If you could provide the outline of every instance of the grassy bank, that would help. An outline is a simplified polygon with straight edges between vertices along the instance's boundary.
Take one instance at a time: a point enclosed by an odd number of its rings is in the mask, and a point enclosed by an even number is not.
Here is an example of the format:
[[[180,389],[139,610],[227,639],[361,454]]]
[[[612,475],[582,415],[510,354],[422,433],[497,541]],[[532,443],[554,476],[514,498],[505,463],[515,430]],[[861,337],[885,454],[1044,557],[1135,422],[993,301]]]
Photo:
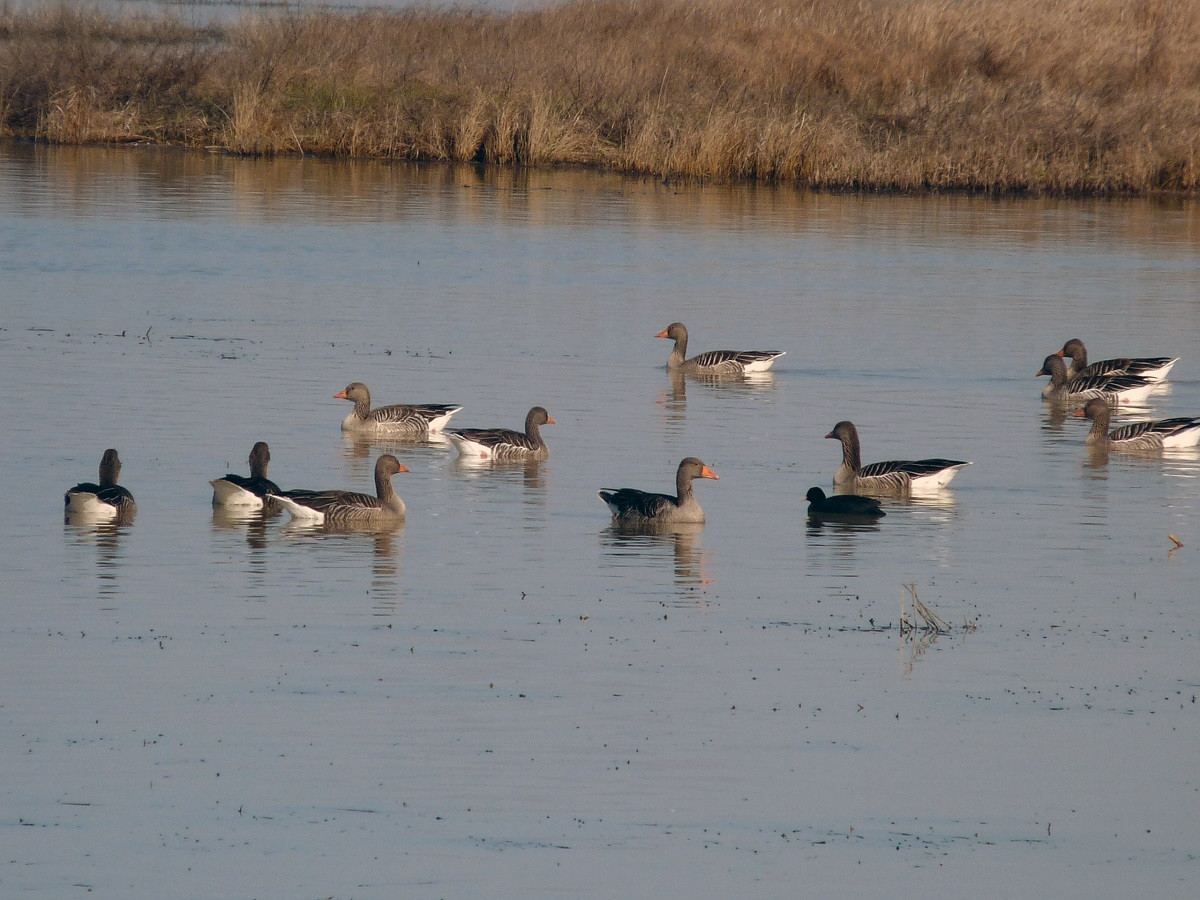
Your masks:
[[[832,188],[1082,192],[1197,190],[1200,182],[1200,0],[578,0],[551,9],[517,13],[418,10],[359,14],[320,13],[249,17],[227,26],[197,29],[166,18],[132,18],[79,10],[20,11],[0,6],[0,133],[63,143],[151,141],[249,154],[312,153],[339,156],[470,160],[519,165],[581,164],[666,177],[764,180]]]

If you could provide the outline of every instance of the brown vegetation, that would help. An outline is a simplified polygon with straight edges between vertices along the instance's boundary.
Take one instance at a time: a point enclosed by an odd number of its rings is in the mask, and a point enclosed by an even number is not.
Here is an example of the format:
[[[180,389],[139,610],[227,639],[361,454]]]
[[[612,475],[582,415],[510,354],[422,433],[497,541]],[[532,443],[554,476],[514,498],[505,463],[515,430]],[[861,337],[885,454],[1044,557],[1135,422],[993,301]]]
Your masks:
[[[418,9],[350,14],[323,12],[246,18],[229,25],[194,29],[171,19],[117,16],[97,11],[0,9],[0,133],[65,143],[149,141],[251,154],[312,153],[338,156],[461,160],[520,165],[580,164],[671,178],[756,179],[831,188],[1084,192],[1195,190],[1200,184],[1200,0],[577,0],[546,9],[513,13]]]

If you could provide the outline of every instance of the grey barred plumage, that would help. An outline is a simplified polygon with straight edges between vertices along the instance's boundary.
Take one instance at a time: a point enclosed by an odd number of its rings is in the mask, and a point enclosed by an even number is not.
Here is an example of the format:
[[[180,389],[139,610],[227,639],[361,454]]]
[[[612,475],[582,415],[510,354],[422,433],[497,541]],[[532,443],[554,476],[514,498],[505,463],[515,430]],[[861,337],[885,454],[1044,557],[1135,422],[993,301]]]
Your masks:
[[[400,436],[416,437],[441,431],[454,413],[463,409],[459,405],[439,404],[392,405],[371,409],[371,397],[368,387],[360,382],[353,382],[342,391],[334,395],[334,399],[345,399],[353,402],[355,407],[342,423],[342,431],[354,433],[379,433]]]
[[[654,337],[673,339],[675,344],[666,364],[669,370],[691,374],[720,376],[733,378],[767,371],[776,359],[784,355],[786,351],[749,351],[715,350],[704,352],[690,359],[685,359],[689,334],[683,323],[674,322]]]
[[[837,423],[826,438],[840,440],[843,451],[843,462],[834,475],[834,485],[844,493],[859,491],[872,494],[902,494],[914,491],[935,490],[943,487],[950,482],[961,469],[972,463],[965,461],[942,458],[884,461],[862,466],[858,432],[852,422],[844,420]]]

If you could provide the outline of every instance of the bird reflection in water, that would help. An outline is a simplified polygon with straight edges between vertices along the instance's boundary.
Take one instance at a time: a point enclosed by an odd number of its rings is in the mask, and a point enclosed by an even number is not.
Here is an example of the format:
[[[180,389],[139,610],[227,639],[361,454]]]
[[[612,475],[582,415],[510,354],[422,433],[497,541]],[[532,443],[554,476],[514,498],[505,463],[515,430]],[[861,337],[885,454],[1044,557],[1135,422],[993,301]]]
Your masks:
[[[348,552],[338,556],[351,562],[361,554],[367,540],[371,540],[371,578],[368,592],[372,600],[375,615],[390,616],[402,605],[400,548],[403,544],[396,539],[405,526],[403,521],[374,524],[368,523],[315,523],[309,520],[292,519],[278,530],[286,538],[340,541],[347,542]]]
[[[214,506],[212,516],[213,529],[217,531],[239,532],[244,530],[246,542],[251,549],[260,551],[266,548],[268,535],[268,524],[271,520],[279,517],[281,511],[275,503],[269,503],[258,509],[246,507],[226,506]]]
[[[670,423],[681,423],[686,409],[688,381],[710,391],[751,396],[775,387],[774,373],[770,372],[755,373],[729,376],[705,375],[685,375],[677,371],[668,371],[669,385],[661,394],[657,403],[667,411],[666,420]]]
[[[96,547],[96,567],[99,584],[99,594],[106,597],[118,595],[118,574],[125,557],[121,545],[123,537],[132,523],[132,515],[124,522],[112,520],[101,522],[87,516],[67,515],[64,522],[64,531],[75,545],[81,547],[92,546]]]
[[[489,502],[499,499],[506,486],[519,484],[523,488],[522,501],[528,511],[536,514],[524,516],[525,527],[541,530],[546,527],[544,512],[547,502],[547,491],[550,468],[548,462],[529,460],[480,460],[460,455],[451,462],[451,470],[455,475],[468,479],[480,490],[480,497],[489,496]]]
[[[392,436],[368,436],[348,432],[343,434],[343,452],[348,462],[367,461],[372,463],[378,453],[389,453],[411,457],[415,450],[418,456],[423,448],[429,448],[441,452],[446,448],[450,448],[450,443],[441,432],[407,438]],[[369,478],[374,469],[369,465],[360,470]]]
[[[633,555],[646,558],[659,558],[670,552],[673,562],[673,573],[676,587],[690,591],[712,584],[715,580],[712,574],[714,551],[698,548],[698,538],[704,527],[702,523],[678,523],[673,524],[611,525],[601,532],[602,542],[611,554],[624,556]],[[675,602],[677,606],[706,606],[706,601],[693,597],[681,597]]]

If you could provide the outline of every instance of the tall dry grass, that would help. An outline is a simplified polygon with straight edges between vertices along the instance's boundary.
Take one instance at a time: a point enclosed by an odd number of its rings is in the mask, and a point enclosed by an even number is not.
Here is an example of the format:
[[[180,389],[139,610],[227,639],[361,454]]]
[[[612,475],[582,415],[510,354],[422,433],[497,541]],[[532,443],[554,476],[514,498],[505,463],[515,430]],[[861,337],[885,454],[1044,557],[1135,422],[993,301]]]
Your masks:
[[[458,160],[517,165],[581,164],[671,178],[754,179],[835,188],[1080,192],[1196,190],[1200,144],[1200,0],[578,0],[547,9],[514,13],[414,10],[249,17],[227,26],[196,30],[166,18],[122,17],[68,8],[32,12],[0,6],[0,129],[10,134],[60,142],[155,141],[254,154],[293,153]]]

